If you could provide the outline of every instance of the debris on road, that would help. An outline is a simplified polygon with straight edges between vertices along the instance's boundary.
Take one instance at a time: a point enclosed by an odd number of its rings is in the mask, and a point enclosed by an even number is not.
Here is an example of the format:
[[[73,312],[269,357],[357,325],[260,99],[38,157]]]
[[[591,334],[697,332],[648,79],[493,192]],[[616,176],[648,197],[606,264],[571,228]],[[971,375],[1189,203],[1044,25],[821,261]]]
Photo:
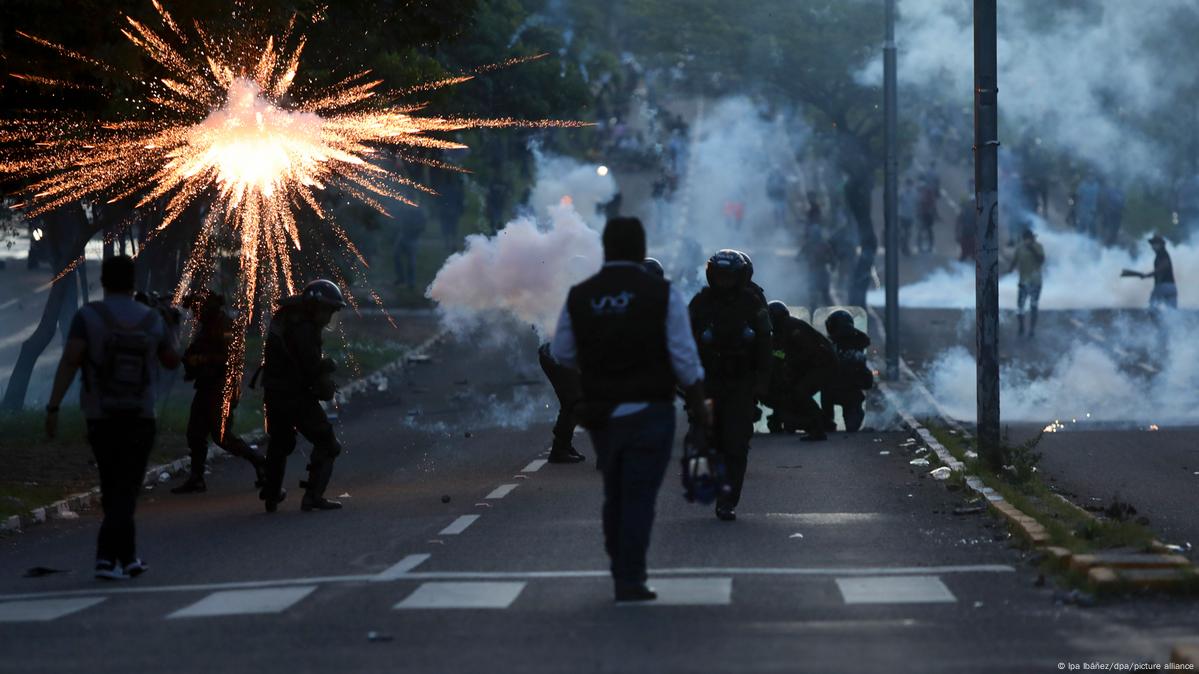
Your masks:
[[[338,498],[352,498],[351,494],[347,492],[340,494]]]
[[[953,514],[961,516],[967,515],[980,514],[985,512],[985,507],[981,505],[965,505],[957,507],[953,510]]]
[[[802,533],[795,533],[791,535],[790,534],[789,538],[792,539],[798,538],[803,540],[804,536]]]
[[[374,630],[367,632],[367,640],[371,642],[389,642],[393,640],[392,636],[383,634]]]
[[[1090,607],[1095,605],[1095,599],[1093,595],[1074,589],[1068,592],[1059,591],[1054,593],[1054,603],[1060,605],[1075,605],[1081,607]]]
[[[890,454],[890,450],[881,450],[878,455],[886,456]]]
[[[930,472],[929,475],[938,480],[945,480],[949,478],[952,472],[950,468],[945,466],[942,466]]]
[[[432,362],[432,360],[430,356],[422,354],[409,354],[406,360],[408,363],[419,364],[426,364]]]
[[[158,477],[160,483],[164,483],[170,480],[171,476],[168,472],[161,472]]]
[[[913,466],[920,467],[924,467],[930,465],[928,459],[922,458],[918,458],[910,461],[909,464]]]

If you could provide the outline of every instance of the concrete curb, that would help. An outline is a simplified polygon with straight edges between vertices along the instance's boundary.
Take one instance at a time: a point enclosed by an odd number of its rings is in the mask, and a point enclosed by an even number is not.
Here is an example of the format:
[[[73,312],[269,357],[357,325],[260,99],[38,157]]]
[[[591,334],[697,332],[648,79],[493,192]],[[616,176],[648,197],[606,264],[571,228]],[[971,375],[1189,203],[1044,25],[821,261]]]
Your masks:
[[[69,520],[78,518],[77,512],[98,505],[100,501],[100,487],[96,486],[87,491],[70,495],[63,499],[19,515],[13,515],[0,522],[0,533],[21,533],[25,528],[51,520]],[[422,357],[448,334],[446,330],[439,330],[435,335],[404,353],[401,357],[373,372],[350,382],[339,389],[335,397],[336,405],[344,405],[354,398],[370,392],[386,390],[387,375],[400,371],[411,359]],[[190,469],[190,458],[185,457],[166,463],[148,467],[143,479],[143,487],[164,483]],[[223,461],[232,456],[214,447],[210,447],[208,457],[209,463]],[[259,433],[245,439],[253,446],[265,443],[265,434]],[[168,477],[163,479],[165,473]]]

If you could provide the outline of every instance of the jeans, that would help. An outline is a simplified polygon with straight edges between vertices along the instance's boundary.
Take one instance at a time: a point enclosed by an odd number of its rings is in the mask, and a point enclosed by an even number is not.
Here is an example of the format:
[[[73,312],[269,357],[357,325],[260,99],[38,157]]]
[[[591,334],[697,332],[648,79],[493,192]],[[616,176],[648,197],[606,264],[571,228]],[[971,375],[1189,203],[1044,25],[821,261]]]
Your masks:
[[[646,561],[657,496],[669,463],[675,428],[674,408],[670,403],[653,403],[644,410],[625,417],[614,418],[601,428],[591,431],[591,438],[602,466],[604,487],[603,526],[605,548],[610,559],[612,577],[617,584],[641,584],[647,580]]]
[[[263,458],[251,449],[247,443],[232,431],[233,413],[237,405],[236,401],[231,402],[227,418],[222,414],[224,397],[222,386],[218,384],[211,386],[201,386],[196,388],[191,407],[186,432],[187,441],[190,452],[192,477],[203,478],[208,452],[208,440],[210,436],[216,444],[228,453],[248,461],[256,466],[263,462]]]
[[[1018,286],[1017,311],[1021,316],[1024,312],[1024,308],[1027,301],[1031,312],[1034,316],[1038,312],[1039,299],[1042,287],[1040,283],[1019,283]]]
[[[104,515],[97,541],[97,559],[127,564],[137,559],[135,537],[134,513],[137,499],[143,483],[149,455],[155,438],[156,424],[154,419],[135,418],[131,419],[90,419],[87,423],[87,436],[94,455],[100,476],[101,502]]]

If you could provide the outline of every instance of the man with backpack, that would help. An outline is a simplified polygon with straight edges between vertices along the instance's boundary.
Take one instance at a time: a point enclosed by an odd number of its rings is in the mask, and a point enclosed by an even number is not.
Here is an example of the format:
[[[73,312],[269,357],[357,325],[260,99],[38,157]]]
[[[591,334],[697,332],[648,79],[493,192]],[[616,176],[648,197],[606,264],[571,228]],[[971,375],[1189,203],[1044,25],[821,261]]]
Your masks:
[[[138,576],[148,569],[136,554],[134,512],[156,431],[155,406],[160,366],[175,370],[181,361],[176,348],[177,321],[168,324],[168,315],[134,300],[134,261],[128,256],[114,256],[103,261],[101,273],[104,300],[85,304],[73,318],[46,410],[46,430],[49,437],[56,436],[59,407],[78,370],[82,368],[81,406],[87,420],[87,435],[100,474],[101,500],[104,517],[98,536],[95,577],[107,580],[120,580]]]
[[[708,284],[689,303],[690,320],[705,373],[704,389],[714,400],[714,438],[716,450],[723,456],[731,490],[717,499],[715,514],[722,521],[734,521],[747,468],[749,445],[758,411],[757,399],[766,398],[771,364],[771,327],[764,299],[750,285],[751,266],[746,255],[734,250],[721,250],[709,259],[706,270]]]

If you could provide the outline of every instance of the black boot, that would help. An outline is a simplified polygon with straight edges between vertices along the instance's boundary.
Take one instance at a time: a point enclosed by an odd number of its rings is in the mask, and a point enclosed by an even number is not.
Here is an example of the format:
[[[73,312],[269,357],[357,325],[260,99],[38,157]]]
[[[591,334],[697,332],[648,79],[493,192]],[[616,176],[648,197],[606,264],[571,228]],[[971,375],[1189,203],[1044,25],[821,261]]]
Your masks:
[[[202,473],[198,475],[193,473],[184,483],[170,490],[172,494],[206,493],[206,483]]]
[[[572,464],[584,461],[585,457],[579,453],[568,443],[563,444],[555,443],[551,448],[547,461],[554,464]]]
[[[260,499],[264,501],[265,509],[267,513],[272,513],[276,512],[278,505],[285,500],[287,493],[286,489],[280,488],[273,494],[268,494],[265,489],[259,494]]]
[[[338,501],[326,499],[324,493],[331,478],[333,462],[330,458],[320,459],[313,457],[309,465],[309,474],[306,486],[306,491],[301,503],[301,510],[305,512],[316,510],[334,510],[342,508],[342,504]]]

